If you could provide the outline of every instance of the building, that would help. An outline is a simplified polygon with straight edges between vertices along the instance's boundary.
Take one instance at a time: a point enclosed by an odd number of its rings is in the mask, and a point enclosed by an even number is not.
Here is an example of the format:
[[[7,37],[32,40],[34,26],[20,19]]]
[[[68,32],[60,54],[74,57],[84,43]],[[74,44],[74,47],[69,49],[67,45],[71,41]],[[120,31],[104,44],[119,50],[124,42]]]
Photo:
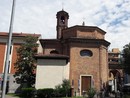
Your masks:
[[[109,51],[108,56],[109,70],[109,80],[108,85],[109,83],[109,89],[110,91],[114,91],[117,92],[117,90],[121,90],[121,88],[123,84],[124,78],[123,65],[121,63],[121,54],[119,49],[117,48],[113,48],[112,51]]]
[[[86,92],[90,87],[94,87],[98,91],[99,91],[105,87],[107,83],[109,78],[108,73],[109,72],[108,65],[108,47],[110,44],[109,42],[105,40],[105,34],[107,33],[98,27],[94,26],[85,26],[85,24],[81,25],[77,25],[70,27],[68,27],[68,23],[69,15],[66,11],[62,10],[58,12],[57,12],[56,16],[57,20],[57,27],[56,25],[57,33],[57,39],[40,39],[40,42],[42,46],[43,50],[43,52],[37,55],[36,56],[37,61],[36,84],[36,89],[45,88],[53,88],[57,85],[61,83],[63,79],[69,79],[71,84],[72,92],[73,96],[74,94],[79,95],[83,95],[83,92]]]
[[[17,57],[17,53],[16,50],[19,46],[20,47],[21,44],[25,42],[23,41],[24,37],[29,35],[34,36],[38,36],[36,37],[41,38],[41,35],[39,34],[34,34],[24,33],[20,32],[22,33],[13,33],[12,38],[12,42],[10,54],[9,65],[8,73],[7,86],[8,89],[7,89],[9,93],[13,93],[18,87],[20,85],[16,85],[18,84],[16,83],[14,78],[13,75],[15,72],[14,65],[16,61]],[[8,33],[6,32],[0,32],[0,83],[1,85],[0,86],[2,90],[3,76],[5,63],[6,55],[7,45],[8,37]],[[38,53],[42,52],[40,51],[40,47],[39,45]]]
[[[9,73],[7,85],[9,89],[8,89],[10,94],[11,93],[15,91],[19,85],[17,85],[13,76],[14,72],[15,72],[14,68],[14,64],[16,60],[17,57],[16,50],[23,42],[23,38],[28,35],[34,35],[38,37],[39,39],[38,44],[39,42],[38,53],[36,56],[37,61],[36,78],[36,83],[35,85],[36,89],[45,88],[54,88],[56,85],[61,84],[63,79],[69,79],[71,84],[72,92],[73,96],[74,94],[79,95],[83,95],[83,92],[86,92],[90,87],[94,87],[98,91],[106,87],[107,84],[110,79],[109,73],[112,73],[112,69],[110,67],[110,61],[108,64],[108,47],[110,44],[109,42],[105,40],[105,34],[107,33],[98,27],[94,26],[85,26],[85,22],[81,25],[77,25],[70,27],[68,27],[68,23],[69,15],[66,11],[62,10],[58,12],[57,12],[56,16],[57,20],[57,24],[56,28],[57,32],[57,38],[55,39],[41,39],[41,35],[39,34],[17,33],[13,33],[13,37],[10,55],[10,64],[8,73]],[[1,81],[0,83],[2,83],[4,68],[5,57],[7,44],[8,35],[9,34],[4,32],[0,32],[0,50],[1,48],[0,55],[0,73]]]

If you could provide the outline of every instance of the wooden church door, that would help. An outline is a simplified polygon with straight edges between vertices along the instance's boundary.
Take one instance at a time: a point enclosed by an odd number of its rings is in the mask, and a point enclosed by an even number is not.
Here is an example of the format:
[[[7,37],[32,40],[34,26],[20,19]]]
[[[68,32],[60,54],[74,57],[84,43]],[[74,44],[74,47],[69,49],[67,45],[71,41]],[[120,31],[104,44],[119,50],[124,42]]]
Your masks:
[[[81,95],[82,95],[88,91],[90,89],[91,85],[91,76],[81,76]]]

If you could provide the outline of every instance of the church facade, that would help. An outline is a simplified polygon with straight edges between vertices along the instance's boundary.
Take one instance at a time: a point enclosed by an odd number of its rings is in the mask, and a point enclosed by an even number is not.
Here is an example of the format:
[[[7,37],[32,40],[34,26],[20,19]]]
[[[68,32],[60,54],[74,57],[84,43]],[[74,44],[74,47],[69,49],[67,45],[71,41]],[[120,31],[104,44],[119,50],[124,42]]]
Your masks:
[[[73,95],[75,93],[78,95],[82,95],[84,91],[85,92],[90,88],[94,88],[98,91],[102,89],[106,84],[108,81],[108,70],[109,72],[108,65],[108,47],[110,44],[109,42],[105,40],[105,34],[107,33],[98,27],[94,26],[77,25],[70,27],[68,27],[68,23],[69,15],[66,11],[62,10],[62,11],[57,12],[56,16],[57,20],[57,27],[56,25],[57,33],[57,39],[40,39],[40,42],[42,46],[42,53],[36,55],[37,62],[36,79],[36,87],[37,89],[42,88],[53,88],[57,85],[61,83],[63,79],[69,79],[71,86]]]

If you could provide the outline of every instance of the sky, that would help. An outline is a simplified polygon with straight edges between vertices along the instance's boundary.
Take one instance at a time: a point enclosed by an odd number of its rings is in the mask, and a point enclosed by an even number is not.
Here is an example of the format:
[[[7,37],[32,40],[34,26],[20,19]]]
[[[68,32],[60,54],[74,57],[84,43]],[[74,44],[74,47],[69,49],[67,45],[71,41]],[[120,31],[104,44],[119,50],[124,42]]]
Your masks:
[[[69,13],[69,17],[68,24],[69,27],[76,25],[82,25],[83,21],[84,21],[86,26],[96,26],[107,32],[104,38],[112,44],[109,46],[109,50],[113,49],[111,48],[118,48],[122,50],[124,45],[128,44],[130,41],[130,0],[16,0],[15,13],[14,15],[13,32],[24,33],[30,33],[41,34],[43,39],[48,39],[52,38],[52,39],[56,38],[56,13],[61,10],[62,10],[62,8],[67,12]],[[0,32],[9,32],[10,19],[11,15],[11,9],[13,0],[0,0]]]

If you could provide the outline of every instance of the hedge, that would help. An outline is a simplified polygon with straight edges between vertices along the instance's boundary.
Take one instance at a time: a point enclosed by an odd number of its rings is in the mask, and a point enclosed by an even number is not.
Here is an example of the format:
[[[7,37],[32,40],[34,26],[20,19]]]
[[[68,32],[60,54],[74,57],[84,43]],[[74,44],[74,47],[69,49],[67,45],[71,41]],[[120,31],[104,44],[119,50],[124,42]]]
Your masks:
[[[35,88],[22,88],[21,91],[20,97],[23,98],[32,98],[34,96]]]
[[[37,92],[37,98],[51,98],[53,96],[54,90],[55,89],[50,88],[46,88],[44,89],[38,89]]]

